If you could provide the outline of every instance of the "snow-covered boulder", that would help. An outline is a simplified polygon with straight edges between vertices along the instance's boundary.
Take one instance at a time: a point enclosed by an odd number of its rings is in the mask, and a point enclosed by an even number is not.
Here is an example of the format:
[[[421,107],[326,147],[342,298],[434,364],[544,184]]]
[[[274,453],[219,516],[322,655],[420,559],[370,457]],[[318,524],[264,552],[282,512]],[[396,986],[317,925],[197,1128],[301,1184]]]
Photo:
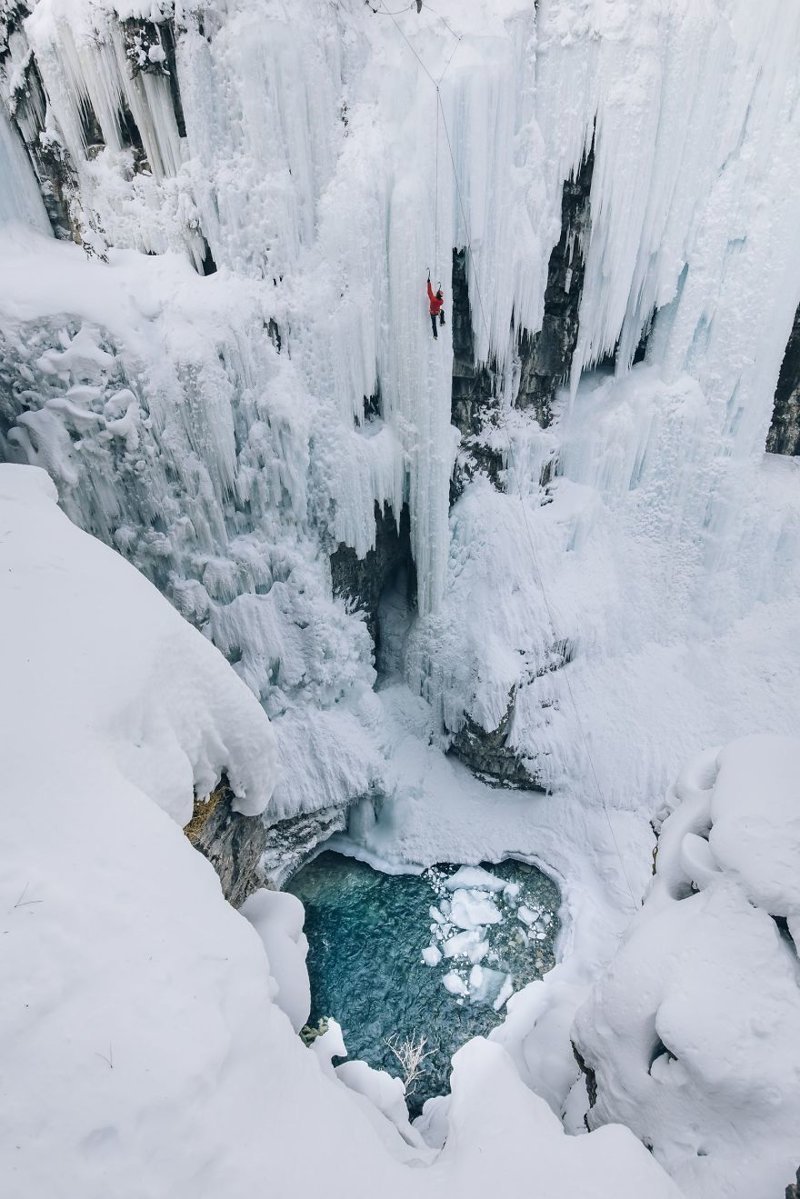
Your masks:
[[[596,1099],[588,1115],[590,1127],[619,1120],[634,1130],[687,1193],[700,1199],[763,1199],[782,1194],[800,1159],[800,883],[800,740],[757,734],[695,758],[669,792],[651,892],[610,968],[578,1014],[575,1029],[576,1044],[596,1083]]]

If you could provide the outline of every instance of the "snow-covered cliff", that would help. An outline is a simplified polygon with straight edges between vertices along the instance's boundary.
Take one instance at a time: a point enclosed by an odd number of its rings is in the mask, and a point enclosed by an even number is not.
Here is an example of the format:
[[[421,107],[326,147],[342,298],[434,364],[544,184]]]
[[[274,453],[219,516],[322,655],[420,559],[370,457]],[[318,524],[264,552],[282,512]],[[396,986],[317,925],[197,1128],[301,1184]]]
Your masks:
[[[45,0],[6,9],[3,212],[31,226],[4,234],[2,453],[46,466],[72,518],[123,551],[222,649],[277,722],[289,771],[276,796],[280,814],[335,809],[382,787],[383,759],[369,637],[332,588],[328,557],[342,543],[362,559],[376,540],[376,512],[389,532],[407,507],[416,585],[415,623],[400,627],[393,663],[429,699],[445,739],[463,727],[501,731],[537,781],[572,794],[600,789],[610,805],[652,802],[686,753],[747,729],[755,704],[770,727],[787,730],[800,716],[787,633],[796,618],[799,509],[795,466],[763,457],[776,381],[797,305],[800,274],[796,4],[661,0],[636,5],[554,0],[388,7],[354,0],[137,6]],[[451,423],[453,360],[450,338],[431,339],[423,290],[426,266],[451,294],[452,250],[464,251],[472,352],[488,369],[482,414],[461,442]],[[570,371],[570,390],[547,403],[555,421],[543,431],[530,380],[546,369],[539,331],[570,320],[553,369]],[[562,238],[562,187],[587,162],[588,208]],[[450,511],[453,463],[471,455],[479,466],[495,455],[501,488],[469,468]],[[38,174],[52,223],[90,253],[47,239],[33,174]],[[573,285],[579,292],[567,318],[557,303]]]

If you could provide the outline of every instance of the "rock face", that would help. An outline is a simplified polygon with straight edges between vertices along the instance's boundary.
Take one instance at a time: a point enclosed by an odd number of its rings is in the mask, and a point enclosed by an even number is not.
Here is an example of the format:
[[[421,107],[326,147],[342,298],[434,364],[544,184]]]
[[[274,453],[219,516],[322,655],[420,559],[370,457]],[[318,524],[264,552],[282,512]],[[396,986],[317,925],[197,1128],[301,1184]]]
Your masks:
[[[192,819],[184,830],[192,845],[209,860],[218,874],[225,897],[237,909],[251,893],[261,887],[279,890],[310,856],[319,844],[346,827],[348,808],[336,807],[296,816],[269,824],[263,816],[251,817],[242,815],[231,808],[234,795],[225,777],[205,801],[196,800]]]
[[[796,312],[793,329],[788,342],[776,389],[772,420],[766,446],[768,452],[795,456],[800,454],[800,305]]]
[[[800,1199],[800,1168],[798,1168],[795,1182],[787,1186],[785,1193],[785,1199]]]
[[[488,731],[467,716],[463,725],[454,735],[448,752],[456,756],[484,781],[494,786],[545,792],[545,788],[536,773],[533,762],[523,758],[507,744],[513,715],[516,695],[513,689],[509,694],[506,712],[495,730]],[[567,640],[553,643],[547,664],[538,672],[536,677],[560,669],[571,661],[573,652],[571,644]]]
[[[496,377],[492,364],[475,363],[473,317],[469,297],[467,274],[467,248],[453,248],[452,315],[453,369],[451,400],[451,422],[461,433],[462,443],[451,488],[451,504],[457,498],[466,482],[478,471],[484,471],[496,486],[503,464],[501,454],[483,440],[484,433],[497,416]]]
[[[335,807],[308,814],[301,814],[273,824],[266,828],[266,846],[261,861],[261,871],[266,885],[276,889],[282,888],[288,880],[309,858],[317,846],[334,834],[346,829],[348,808]]]
[[[379,606],[382,594],[398,577],[401,571],[406,571],[410,602],[416,594],[416,575],[411,551],[409,511],[407,505],[402,508],[399,529],[391,511],[387,508],[381,509],[375,504],[376,546],[360,559],[352,547],[340,544],[330,558],[333,593],[348,599],[358,608],[365,612],[367,626],[375,648],[376,659],[380,646]]]
[[[460,759],[480,778],[491,785],[505,788],[544,791],[537,778],[529,772],[524,763],[506,743],[513,710],[513,700],[512,696],[505,715],[496,729],[488,732],[468,718],[453,739],[449,752]]]
[[[262,871],[261,861],[267,842],[267,830],[261,816],[249,817],[232,810],[233,791],[224,777],[205,802],[196,800],[192,819],[184,830],[192,845],[210,861],[219,876],[224,895],[233,906],[239,907],[251,892],[268,883]]]
[[[519,407],[533,409],[539,424],[545,429],[552,420],[552,404],[556,390],[568,376],[578,339],[579,315],[585,267],[583,246],[587,243],[591,217],[590,196],[594,162],[593,147],[582,163],[576,176],[566,181],[563,188],[561,237],[550,255],[542,328],[534,333],[520,329],[519,344],[521,374],[517,402]]]
[[[43,202],[55,236],[82,243],[81,212],[77,175],[66,149],[47,122],[47,101],[39,68],[27,42],[23,22],[30,10],[22,0],[15,0],[0,12],[0,80],[8,91],[8,105],[12,128],[20,137],[29,156],[40,186]]]

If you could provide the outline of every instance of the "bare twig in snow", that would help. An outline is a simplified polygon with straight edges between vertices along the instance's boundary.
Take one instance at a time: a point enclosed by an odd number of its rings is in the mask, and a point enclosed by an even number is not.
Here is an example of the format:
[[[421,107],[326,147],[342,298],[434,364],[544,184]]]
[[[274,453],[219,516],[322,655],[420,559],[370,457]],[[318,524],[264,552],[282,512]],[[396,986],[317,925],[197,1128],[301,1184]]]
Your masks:
[[[18,899],[14,905],[14,909],[26,906],[37,904],[43,902],[42,900],[31,899],[27,900],[24,898],[28,889],[29,883],[26,883]]]
[[[407,1091],[412,1089],[421,1072],[421,1067],[424,1060],[433,1054],[434,1049],[424,1051],[428,1040],[424,1037],[407,1037],[401,1040],[398,1034],[394,1034],[384,1041],[388,1047],[397,1059],[403,1070],[403,1081]]]
[[[95,1055],[100,1057],[106,1062],[110,1069],[113,1069],[113,1057],[112,1046],[113,1045],[109,1044],[108,1054],[98,1052],[97,1051]]]

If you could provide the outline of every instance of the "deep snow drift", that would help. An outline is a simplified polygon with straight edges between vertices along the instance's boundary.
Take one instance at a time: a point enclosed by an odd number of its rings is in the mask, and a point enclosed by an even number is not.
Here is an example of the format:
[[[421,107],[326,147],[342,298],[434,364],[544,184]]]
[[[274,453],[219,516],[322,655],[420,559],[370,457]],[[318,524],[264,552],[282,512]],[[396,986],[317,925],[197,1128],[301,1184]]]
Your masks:
[[[0,1172],[8,1199],[53,1196],[243,1199],[267,1185],[274,1193],[303,1199],[319,1192],[321,1177],[331,1196],[407,1195],[480,1197],[500,1175],[509,1196],[527,1196],[534,1175],[552,1195],[574,1194],[586,1177],[607,1197],[677,1196],[673,1185],[628,1131],[616,1127],[579,1139],[567,1138],[544,1101],[526,1090],[502,1049],[476,1040],[457,1057],[447,1148],[436,1157],[405,1124],[406,1140],[358,1089],[379,1097],[389,1080],[357,1077],[350,1091],[293,1032],[307,1013],[302,942],[292,897],[261,892],[246,905],[256,931],[224,901],[212,868],[191,847],[178,825],[191,809],[193,784],[203,789],[224,765],[249,811],[266,804],[275,778],[273,736],[256,702],[218,654],[129,565],[74,527],[55,506],[52,485],[40,471],[0,466],[0,563],[5,646],[0,730],[5,778],[0,843],[0,892],[4,923],[0,1038],[3,1066]]]
[[[576,1040],[587,1064],[596,1073],[597,1099],[588,1116],[591,1128],[616,1119],[632,1127],[688,1194],[762,1198],[781,1194],[797,1169],[800,1116],[800,823],[798,808],[800,741],[758,734],[704,754],[689,764],[667,796],[667,815],[659,839],[655,878],[643,910],[634,920],[611,967],[577,1017]]]

